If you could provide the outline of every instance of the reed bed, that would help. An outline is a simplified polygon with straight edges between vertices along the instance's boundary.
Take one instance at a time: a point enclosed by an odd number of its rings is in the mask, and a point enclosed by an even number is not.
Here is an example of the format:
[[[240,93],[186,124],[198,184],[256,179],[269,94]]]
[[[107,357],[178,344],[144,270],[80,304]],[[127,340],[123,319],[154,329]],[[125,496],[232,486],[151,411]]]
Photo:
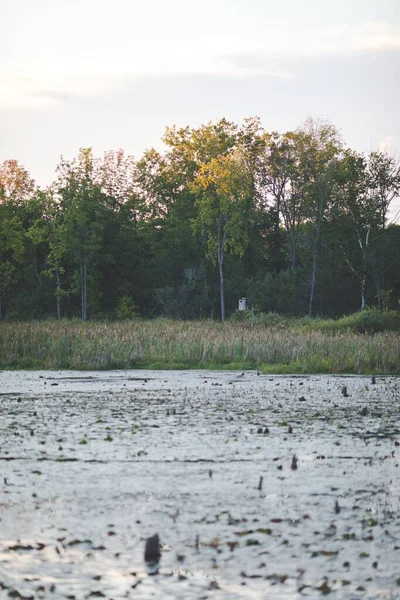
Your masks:
[[[65,321],[55,321],[0,324],[0,368],[94,369],[161,368],[229,368],[236,369],[257,368],[266,373],[366,373],[400,374],[400,337],[395,331],[370,334],[349,331],[331,332],[301,328],[294,326],[280,327],[245,324],[232,322],[220,323],[212,321],[190,322],[180,322],[161,319],[150,321],[129,321],[112,323]]]

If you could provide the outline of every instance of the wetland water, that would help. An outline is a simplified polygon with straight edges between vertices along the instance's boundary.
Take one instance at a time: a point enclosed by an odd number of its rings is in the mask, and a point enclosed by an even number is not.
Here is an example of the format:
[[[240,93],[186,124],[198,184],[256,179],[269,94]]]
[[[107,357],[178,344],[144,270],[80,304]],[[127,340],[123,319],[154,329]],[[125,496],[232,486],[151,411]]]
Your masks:
[[[0,598],[71,598],[246,599],[289,599],[328,596],[337,599],[400,599],[400,378],[379,378],[344,376],[259,376],[254,372],[176,371],[50,372],[18,372],[0,372]],[[159,575],[148,577],[143,559],[145,539],[158,532],[163,547]],[[297,469],[291,469],[294,454],[297,458]]]

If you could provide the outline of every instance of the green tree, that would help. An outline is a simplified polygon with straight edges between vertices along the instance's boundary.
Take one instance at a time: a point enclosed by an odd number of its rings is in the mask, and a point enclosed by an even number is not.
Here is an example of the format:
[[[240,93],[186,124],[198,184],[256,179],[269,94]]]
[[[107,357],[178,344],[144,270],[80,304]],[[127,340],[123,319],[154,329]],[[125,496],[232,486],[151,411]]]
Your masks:
[[[36,186],[26,169],[15,160],[7,160],[0,165],[0,321],[3,317],[4,305],[8,298],[11,290],[21,276],[21,271],[25,250],[25,242],[24,217],[26,206],[35,193]]]
[[[351,150],[347,150],[340,166],[340,198],[335,208],[334,215],[337,233],[337,241],[341,248],[347,264],[359,281],[361,300],[361,310],[367,306],[367,288],[370,263],[371,245],[373,238],[372,232],[378,225],[379,216],[376,210],[376,204],[369,199],[367,181],[367,166],[365,157]],[[355,243],[351,242],[354,235]]]
[[[187,127],[178,129],[175,127],[167,128],[163,141],[166,147],[166,152],[162,154],[154,150],[147,151],[137,164],[138,176],[137,180],[142,199],[143,218],[147,225],[149,240],[152,251],[149,256],[148,267],[151,272],[148,276],[149,283],[153,285],[158,304],[166,311],[166,306],[173,306],[173,312],[175,316],[182,309],[182,314],[204,314],[210,287],[207,274],[208,268],[205,251],[206,239],[201,228],[190,228],[190,223],[195,220],[198,211],[196,202],[198,193],[193,186],[202,166],[214,158],[229,154],[235,146],[237,139],[237,126],[223,118],[215,123],[209,123],[194,129]],[[195,273],[195,277],[189,276],[190,283],[188,287],[188,273]]]
[[[194,222],[194,226],[204,230],[207,240],[207,254],[214,264],[218,264],[220,292],[221,321],[225,321],[225,298],[224,261],[226,252],[242,256],[249,241],[247,222],[249,216],[252,197],[252,180],[251,173],[245,163],[241,149],[236,149],[232,154],[219,156],[202,165],[193,183],[192,188],[199,196],[196,202],[198,209],[198,215]]]
[[[291,268],[295,270],[298,260],[297,251],[299,230],[306,214],[305,202],[303,187],[306,180],[306,174],[301,163],[301,155],[299,151],[301,136],[295,132],[288,132],[282,135],[275,132],[271,134],[266,134],[265,145],[266,150],[265,155],[264,174],[263,178],[266,204],[270,206],[275,220],[275,230],[277,238],[282,221],[286,234]]]
[[[19,278],[19,268],[24,255],[24,233],[22,227],[22,223],[18,215],[14,213],[12,207],[8,204],[2,203],[0,197],[0,322],[3,318],[4,306],[8,298],[10,290]]]
[[[297,149],[299,156],[299,168],[302,173],[303,185],[302,193],[305,219],[310,226],[311,234],[311,266],[310,289],[308,307],[308,316],[312,316],[317,279],[317,266],[321,234],[325,222],[336,201],[335,193],[338,182],[338,168],[342,147],[342,142],[339,132],[331,123],[309,117],[301,128],[297,130]]]
[[[64,229],[63,216],[62,208],[53,190],[49,188],[45,191],[40,192],[39,199],[40,211],[36,219],[33,220],[27,232],[28,237],[31,239],[34,249],[45,244],[47,244],[46,265],[43,270],[43,274],[52,280],[55,279],[56,285],[55,295],[56,299],[56,308],[57,318],[61,318],[61,300],[70,294],[62,285],[62,278],[65,273],[65,258],[68,253],[68,239]]]
[[[101,261],[102,238],[106,216],[106,199],[101,187],[101,180],[98,169],[98,162],[94,158],[90,148],[80,150],[78,158],[70,162],[62,160],[58,168],[58,178],[55,185],[55,191],[61,214],[59,233],[54,236],[54,269],[68,253],[76,267],[74,288],[80,292],[81,300],[81,317],[84,322],[88,315],[88,288],[90,283],[98,293],[98,287],[96,283],[98,276],[97,268]],[[95,304],[98,299],[94,292],[91,298],[91,304]]]
[[[384,303],[382,299],[385,298],[384,290],[385,286],[385,259],[387,240],[386,230],[388,213],[390,206],[395,198],[400,197],[400,161],[392,156],[384,152],[371,152],[366,159],[366,165],[367,193],[369,201],[374,205],[379,216],[378,220],[376,236],[375,252],[372,260],[378,305],[383,309]]]

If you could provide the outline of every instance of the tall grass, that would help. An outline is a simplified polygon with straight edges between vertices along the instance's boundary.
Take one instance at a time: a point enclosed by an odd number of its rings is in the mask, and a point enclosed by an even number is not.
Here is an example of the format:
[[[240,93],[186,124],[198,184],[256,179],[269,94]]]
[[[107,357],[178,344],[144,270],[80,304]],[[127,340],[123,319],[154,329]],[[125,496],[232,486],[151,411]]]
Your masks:
[[[0,368],[93,369],[150,368],[258,368],[265,372],[387,373],[400,374],[400,346],[399,335],[395,332],[357,333],[348,328],[341,330],[306,327],[298,321],[276,322],[267,327],[263,324],[247,322],[231,322],[221,323],[212,321],[190,322],[180,322],[161,319],[150,321],[129,321],[109,323],[94,322],[54,321],[26,323],[5,323],[0,326]]]

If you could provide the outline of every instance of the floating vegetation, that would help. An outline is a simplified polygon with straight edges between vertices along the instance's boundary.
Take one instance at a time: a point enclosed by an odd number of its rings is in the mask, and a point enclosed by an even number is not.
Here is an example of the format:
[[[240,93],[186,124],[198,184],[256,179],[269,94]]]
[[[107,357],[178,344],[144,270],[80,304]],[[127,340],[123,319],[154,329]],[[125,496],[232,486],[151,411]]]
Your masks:
[[[254,371],[237,373],[225,371],[90,372],[0,372],[0,463],[2,467],[0,509],[0,594],[12,598],[97,598],[182,598],[190,600],[211,596],[219,600],[262,598],[297,600],[301,595],[318,598],[330,595],[338,600],[399,596],[400,520],[400,379],[378,376],[373,386],[366,377],[340,376],[265,376]],[[365,406],[369,413],[359,415]],[[299,403],[300,392],[306,400]]]

